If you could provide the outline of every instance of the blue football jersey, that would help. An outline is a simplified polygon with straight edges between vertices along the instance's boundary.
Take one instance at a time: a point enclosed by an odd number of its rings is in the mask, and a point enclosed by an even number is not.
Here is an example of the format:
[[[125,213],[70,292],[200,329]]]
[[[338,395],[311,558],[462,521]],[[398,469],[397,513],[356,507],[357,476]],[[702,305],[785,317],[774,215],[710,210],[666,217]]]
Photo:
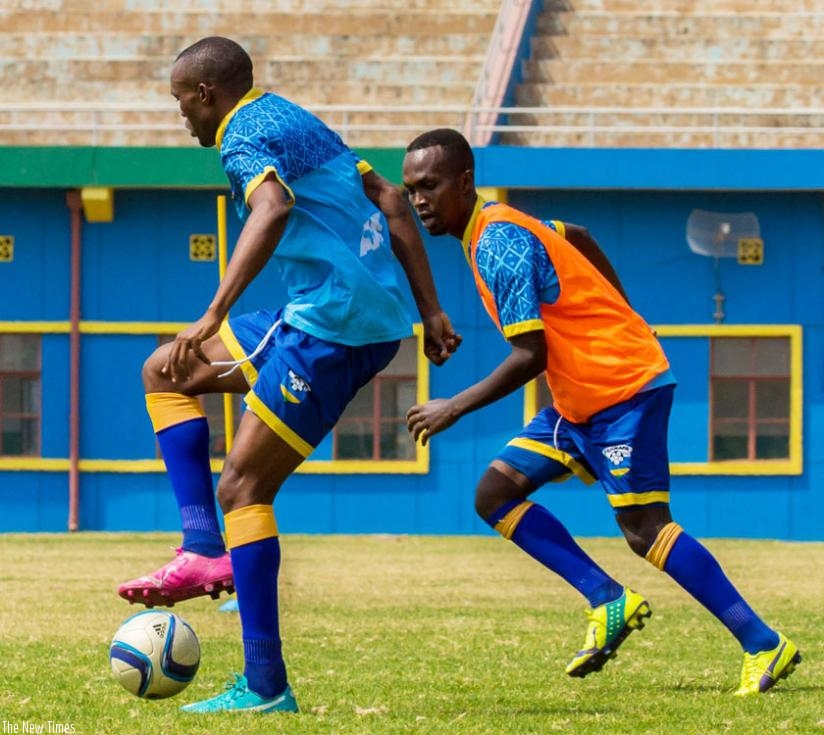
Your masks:
[[[331,129],[307,110],[277,95],[251,90],[221,123],[217,136],[222,165],[228,177],[234,201],[242,220],[248,216],[247,198],[268,174],[274,174],[289,196],[292,207],[284,233],[273,256],[288,289],[289,298],[282,317],[289,324],[321,339],[354,346],[399,339],[411,335],[411,322],[396,260],[392,252],[387,220],[364,193],[358,158]]]

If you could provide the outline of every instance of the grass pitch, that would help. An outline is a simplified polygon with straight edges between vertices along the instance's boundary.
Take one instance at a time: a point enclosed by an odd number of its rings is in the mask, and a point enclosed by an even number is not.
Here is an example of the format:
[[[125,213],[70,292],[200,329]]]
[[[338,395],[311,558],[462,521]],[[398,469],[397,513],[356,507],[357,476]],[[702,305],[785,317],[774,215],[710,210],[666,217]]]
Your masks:
[[[216,694],[232,671],[242,670],[239,617],[217,609],[228,598],[191,600],[173,608],[193,625],[202,643],[202,665],[195,681],[176,698],[147,702],[128,695],[110,676],[107,652],[111,636],[123,620],[138,609],[115,596],[117,582],[144,573],[168,560],[178,535],[75,534],[71,535],[0,535],[0,735],[27,733],[265,733],[511,733],[640,734],[645,733],[824,733],[824,544],[711,540],[706,543],[756,610],[797,642],[805,659],[796,672],[765,696],[743,700],[732,697],[741,666],[741,651],[726,630],[664,575],[634,556],[619,539],[584,539],[581,544],[613,575],[648,596],[654,613],[645,630],[633,633],[603,671],[581,680],[566,677],[563,668],[584,639],[583,601],[572,589],[498,537],[282,537],[281,624],[290,679],[303,712],[299,716],[195,715],[178,712],[179,705]]]

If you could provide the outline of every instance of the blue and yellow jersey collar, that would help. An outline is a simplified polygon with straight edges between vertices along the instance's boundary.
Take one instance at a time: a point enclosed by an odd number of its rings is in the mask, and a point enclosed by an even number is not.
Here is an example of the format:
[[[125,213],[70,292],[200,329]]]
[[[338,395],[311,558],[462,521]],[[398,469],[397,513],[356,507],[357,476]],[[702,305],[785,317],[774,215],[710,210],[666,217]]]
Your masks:
[[[462,246],[465,257],[467,261],[471,266],[470,253],[471,238],[479,212],[487,202],[483,197],[478,194],[476,200],[471,216],[465,229],[462,239]]]
[[[224,133],[229,122],[239,109],[247,104],[254,101],[259,98],[264,94],[263,90],[253,87],[244,95],[222,120],[216,132],[216,144],[218,151],[220,150]]]

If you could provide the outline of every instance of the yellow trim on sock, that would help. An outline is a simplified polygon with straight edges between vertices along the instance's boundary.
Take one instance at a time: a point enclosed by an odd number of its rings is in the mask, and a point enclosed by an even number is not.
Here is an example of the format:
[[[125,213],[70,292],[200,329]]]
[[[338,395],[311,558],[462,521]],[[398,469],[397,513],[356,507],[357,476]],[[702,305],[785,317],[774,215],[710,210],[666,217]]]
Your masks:
[[[652,492],[635,493],[608,494],[607,497],[613,508],[621,508],[636,505],[646,505],[656,503],[669,503],[669,491],[650,491]]]
[[[155,393],[148,393],[145,397],[147,410],[155,432],[198,418],[204,417],[205,413],[198,399],[177,393],[159,392]]]
[[[267,406],[261,400],[255,393],[251,392],[246,395],[246,401],[248,408],[266,424],[291,447],[305,458],[314,450],[313,446],[307,442],[284,422]]]
[[[665,565],[669,555],[677,539],[683,531],[682,527],[678,524],[674,522],[670,522],[660,530],[652,546],[647,553],[645,558],[658,569],[663,571]]]
[[[525,501],[512,509],[500,520],[495,524],[494,529],[500,533],[506,540],[511,540],[518,525],[526,513],[534,504],[532,501]]]
[[[225,346],[234,360],[241,360],[248,357],[230,327],[228,321],[224,321],[221,325],[218,333]],[[240,369],[243,373],[249,386],[253,388],[258,378],[258,372],[250,360],[241,364]]]
[[[521,437],[518,437],[508,442],[508,445],[518,447],[545,456],[558,462],[564,465],[574,474],[582,480],[585,484],[590,485],[596,482],[596,478],[588,472],[584,466],[569,454],[556,448],[535,440]],[[565,475],[564,479],[568,479]]]
[[[265,539],[279,536],[272,505],[259,504],[246,506],[225,514],[224,518],[227,544],[227,548],[231,549]]]

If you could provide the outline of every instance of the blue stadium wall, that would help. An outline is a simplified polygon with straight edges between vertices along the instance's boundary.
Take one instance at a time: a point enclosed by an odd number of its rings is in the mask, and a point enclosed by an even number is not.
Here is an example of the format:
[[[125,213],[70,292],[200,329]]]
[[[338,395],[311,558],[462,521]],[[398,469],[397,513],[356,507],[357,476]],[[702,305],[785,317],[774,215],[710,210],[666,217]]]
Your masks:
[[[690,253],[685,240],[685,223],[692,209],[757,213],[765,246],[765,264],[740,267],[734,260],[720,263],[727,324],[792,324],[803,328],[803,451],[799,475],[674,475],[672,483],[673,514],[697,536],[824,540],[824,348],[824,220],[822,162],[819,152],[585,151],[489,148],[478,151],[478,185],[508,187],[509,202],[537,215],[586,224],[613,260],[635,307],[654,325],[712,324],[715,284],[712,260]],[[217,265],[188,260],[188,234],[215,231],[215,196],[224,190],[212,159],[197,157],[180,180],[144,178],[106,160],[80,161],[73,172],[48,173],[35,154],[19,154],[0,178],[0,234],[15,234],[14,261],[0,264],[0,321],[68,321],[70,241],[66,189],[86,185],[115,186],[113,222],[83,225],[82,320],[91,321],[185,322],[199,316],[217,284]],[[297,475],[289,480],[275,503],[279,525],[284,533],[380,533],[469,534],[490,532],[473,512],[474,485],[492,457],[522,425],[525,400],[521,391],[466,418],[432,442],[430,471],[423,475]],[[145,411],[140,379],[141,363],[157,344],[155,336],[84,334],[81,340],[81,457],[85,459],[141,459],[155,456],[155,442]],[[464,346],[445,367],[431,369],[431,396],[448,396],[490,372],[508,349],[480,307],[458,242],[444,238],[426,240],[445,308],[464,337]],[[130,531],[177,530],[179,517],[163,473],[82,472],[80,480],[80,527],[84,530]],[[63,471],[0,471],[0,531],[64,531],[68,514],[68,475]],[[707,429],[694,410],[707,404],[707,354],[687,341],[664,339],[680,382],[669,436],[673,454],[685,459],[706,457]],[[43,457],[68,457],[69,336],[64,333],[43,338]],[[600,489],[572,481],[536,494],[580,536],[616,535],[614,520]],[[268,269],[239,301],[235,313],[280,303],[285,289]],[[397,180],[401,152],[382,153],[382,170]],[[230,243],[240,230],[237,218],[229,211]]]

